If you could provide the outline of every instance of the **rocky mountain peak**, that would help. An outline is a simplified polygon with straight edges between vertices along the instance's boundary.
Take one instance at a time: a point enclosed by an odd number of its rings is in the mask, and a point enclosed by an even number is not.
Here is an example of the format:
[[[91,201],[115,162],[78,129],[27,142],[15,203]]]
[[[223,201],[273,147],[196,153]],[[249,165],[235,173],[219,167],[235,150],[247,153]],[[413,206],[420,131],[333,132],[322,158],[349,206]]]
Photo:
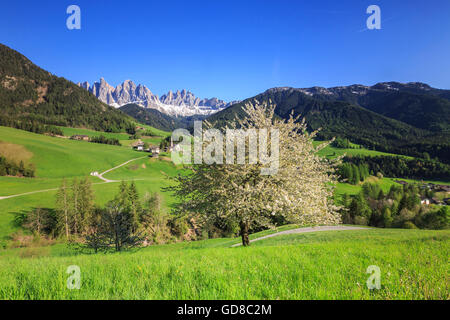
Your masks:
[[[105,79],[101,77],[100,82],[95,82],[91,87],[88,82],[78,83],[80,87],[84,88],[92,93],[102,101],[114,107],[119,107],[131,103],[136,104],[145,108],[151,108],[156,109],[166,114],[174,116],[208,115],[221,110],[236,102],[228,103],[217,98],[205,99],[201,99],[197,97],[191,92],[185,89],[178,89],[174,92],[170,90],[159,98],[158,96],[154,94],[144,85],[140,84],[136,85],[132,80],[126,80],[121,84],[117,85],[115,88],[107,83]]]

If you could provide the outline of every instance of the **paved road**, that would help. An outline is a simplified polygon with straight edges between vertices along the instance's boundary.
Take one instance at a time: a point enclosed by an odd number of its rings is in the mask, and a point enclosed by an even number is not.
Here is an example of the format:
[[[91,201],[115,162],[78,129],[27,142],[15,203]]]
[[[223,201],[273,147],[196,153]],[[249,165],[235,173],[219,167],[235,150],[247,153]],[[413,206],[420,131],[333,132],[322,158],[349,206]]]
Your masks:
[[[307,227],[287,230],[264,236],[251,240],[249,241],[252,242],[257,241],[277,236],[289,234],[307,233],[312,232],[324,231],[343,230],[365,230],[369,228],[354,227],[348,226],[318,226],[316,227]],[[240,243],[232,245],[232,247],[236,247],[242,245],[242,243]]]
[[[147,157],[148,156],[143,156],[145,157],[141,157],[129,160],[119,165],[105,171],[99,174],[93,175],[104,181],[105,182],[98,183],[94,183],[94,185],[99,184],[110,183],[115,182],[119,182],[119,180],[111,180],[103,177],[103,175],[118,168],[127,164],[133,161]],[[51,189],[46,189],[34,191],[18,194],[6,196],[0,196],[0,200],[22,196],[38,193],[58,190],[58,188],[53,188]]]

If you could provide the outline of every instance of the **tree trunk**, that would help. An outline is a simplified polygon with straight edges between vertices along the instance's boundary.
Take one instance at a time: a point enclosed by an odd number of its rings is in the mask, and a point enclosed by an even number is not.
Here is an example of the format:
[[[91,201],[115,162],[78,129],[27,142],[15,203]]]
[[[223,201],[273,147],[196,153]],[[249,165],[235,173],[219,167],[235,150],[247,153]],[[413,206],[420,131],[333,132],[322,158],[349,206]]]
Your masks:
[[[249,236],[249,228],[248,223],[244,222],[241,222],[240,225],[241,230],[242,244],[244,246],[248,246],[250,245]]]
[[[68,218],[68,214],[66,209],[65,216],[65,225],[66,239],[69,239],[69,233]]]
[[[66,189],[64,189],[64,204],[65,222],[66,240],[70,239],[69,238],[69,230],[68,211],[68,207],[67,198]]]

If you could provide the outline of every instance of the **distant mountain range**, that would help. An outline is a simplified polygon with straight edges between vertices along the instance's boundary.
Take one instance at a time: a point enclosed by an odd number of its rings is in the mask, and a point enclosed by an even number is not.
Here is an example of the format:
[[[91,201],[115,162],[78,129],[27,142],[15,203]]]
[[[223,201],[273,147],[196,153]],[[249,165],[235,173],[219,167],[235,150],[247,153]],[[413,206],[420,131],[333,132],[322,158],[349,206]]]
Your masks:
[[[172,92],[159,97],[142,85],[136,85],[129,80],[114,88],[103,79],[90,86],[86,81],[78,86],[64,78],[58,77],[38,67],[21,54],[0,43],[0,125],[8,126],[40,133],[57,132],[48,125],[91,128],[101,131],[117,132],[134,129],[134,119],[161,129],[170,131],[179,127],[190,127],[193,120],[206,118],[217,127],[223,127],[226,123],[244,115],[242,108],[245,103],[257,101],[271,101],[276,104],[275,115],[286,120],[292,112],[303,116],[311,130],[322,128],[318,138],[343,137],[371,149],[424,158],[439,158],[442,162],[450,163],[450,90],[437,89],[420,82],[403,83],[385,82],[371,86],[355,85],[327,88],[320,87],[302,88],[281,87],[269,89],[256,96],[237,103],[227,103],[218,99],[199,99],[187,90]]]
[[[445,90],[433,88],[426,84],[418,82],[403,83],[395,82],[382,82],[372,86],[356,85],[344,86],[328,88],[316,87],[299,89],[289,88],[274,88],[266,91],[268,94],[281,91],[288,92],[296,91],[304,94],[310,97],[324,101],[343,101],[360,106],[380,114],[412,125],[416,127],[433,131],[445,131],[450,132],[450,90]]]
[[[345,137],[352,141],[377,150],[421,157],[426,153],[433,157],[437,157],[448,163],[450,162],[450,90],[435,89],[425,84],[416,82],[412,83],[385,82],[371,86],[355,85],[329,88],[317,87],[296,89],[290,87],[272,88],[254,97],[250,98],[208,117],[208,121],[212,123],[217,127],[222,127],[236,117],[244,117],[243,107],[247,102],[264,101],[271,101],[276,104],[276,116],[287,119],[292,111],[295,115],[302,114],[311,130],[321,128],[319,138],[324,139],[329,139],[336,136]]]
[[[178,117],[187,117],[197,115],[207,116],[222,110],[235,103],[236,101],[228,103],[217,98],[205,99],[201,99],[197,97],[189,91],[183,90],[174,92],[170,91],[160,97],[152,93],[146,86],[141,84],[137,85],[132,80],[126,80],[115,88],[108,84],[102,77],[99,82],[95,82],[91,86],[88,82],[78,83],[79,86],[87,90],[96,96],[101,101],[117,108],[129,104],[134,104],[146,108],[154,109],[167,115]]]

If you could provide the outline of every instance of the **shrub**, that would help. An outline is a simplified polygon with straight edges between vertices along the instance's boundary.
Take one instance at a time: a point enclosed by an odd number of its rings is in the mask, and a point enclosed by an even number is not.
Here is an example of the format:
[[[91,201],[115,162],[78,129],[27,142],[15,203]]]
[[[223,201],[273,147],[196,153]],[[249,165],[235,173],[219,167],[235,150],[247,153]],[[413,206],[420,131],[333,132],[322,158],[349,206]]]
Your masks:
[[[405,223],[404,221],[403,228],[408,229],[418,229],[416,225],[412,222],[410,221],[406,221]]]
[[[368,219],[366,217],[362,216],[356,216],[354,219],[354,223],[357,225],[368,225]]]

